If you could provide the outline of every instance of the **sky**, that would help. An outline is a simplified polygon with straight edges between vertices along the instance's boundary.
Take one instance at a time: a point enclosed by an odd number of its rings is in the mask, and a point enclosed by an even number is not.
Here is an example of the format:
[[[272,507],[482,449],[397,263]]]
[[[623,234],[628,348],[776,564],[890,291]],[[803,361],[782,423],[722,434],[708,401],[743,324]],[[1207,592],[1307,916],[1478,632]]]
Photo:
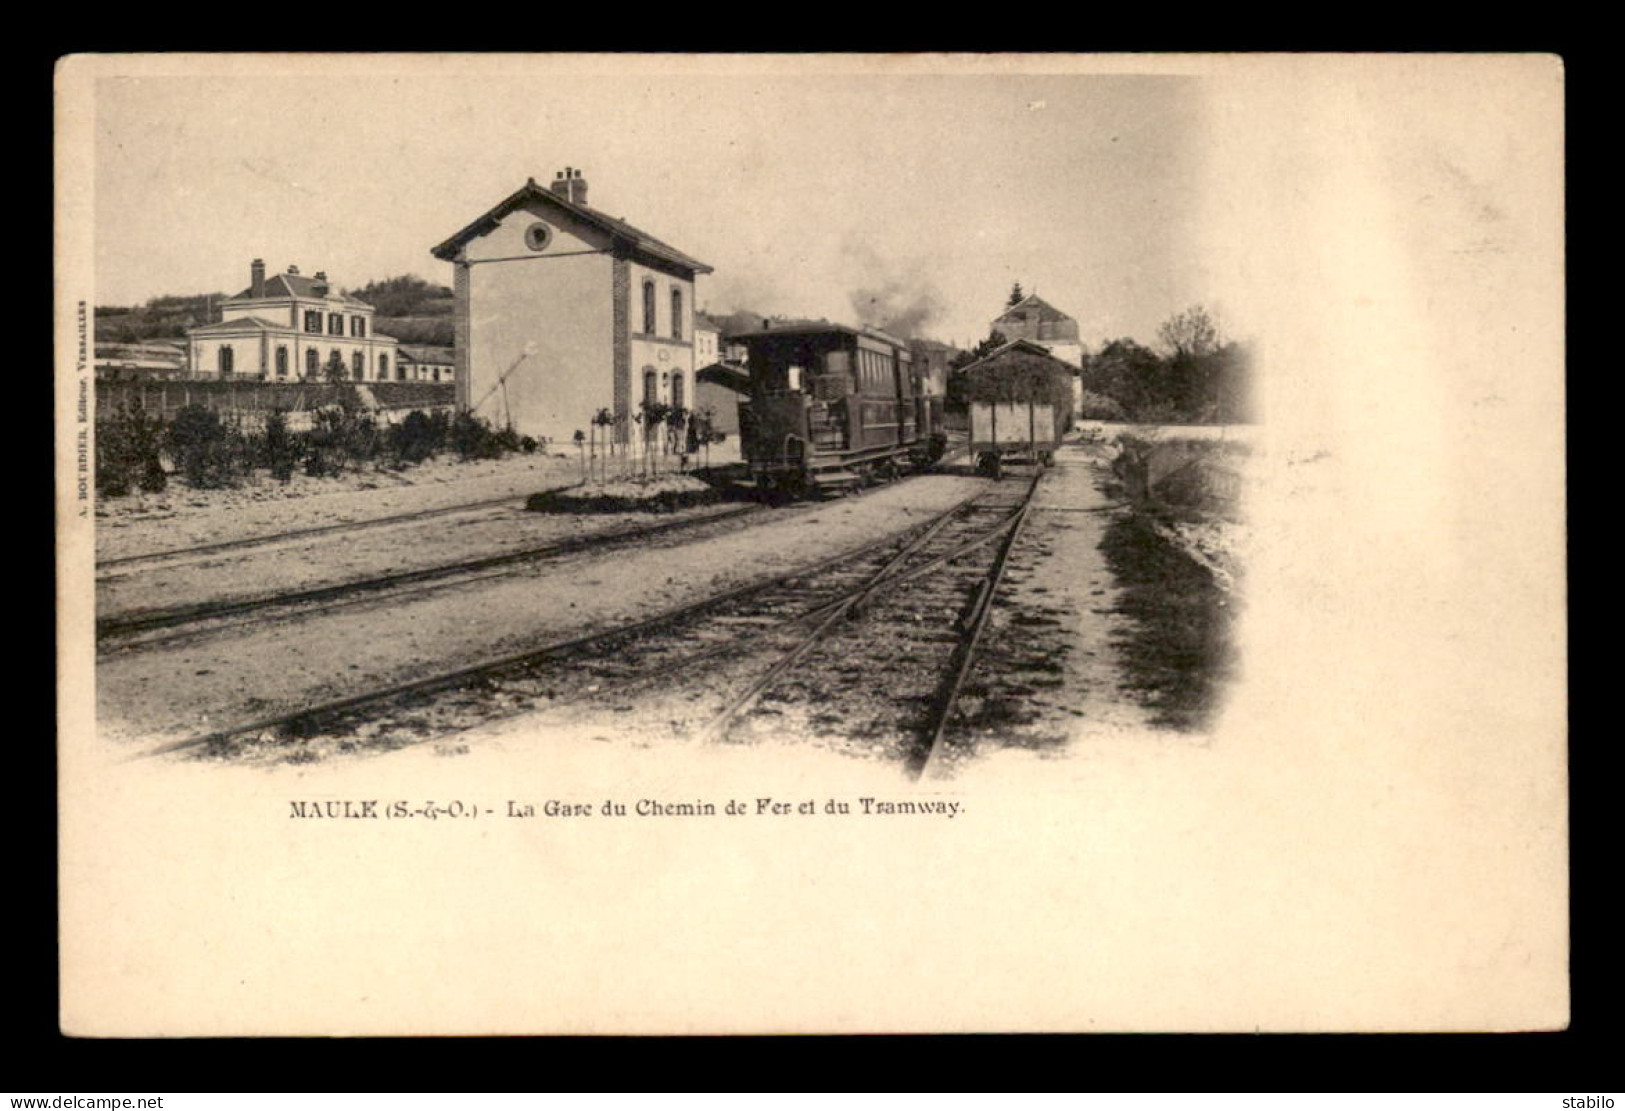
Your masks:
[[[532,178],[544,183],[566,165],[582,169],[592,206],[626,220],[715,268],[698,281],[697,304],[720,314],[739,309],[867,324],[912,309],[920,335],[968,345],[985,336],[1015,282],[1078,319],[1087,346],[1125,335],[1150,344],[1159,323],[1191,304],[1221,301],[1197,250],[1204,186],[1202,79],[1186,76],[1039,74],[942,60],[876,73],[848,60],[752,59],[740,70],[694,59],[333,59],[213,66],[214,75],[100,77],[95,84],[95,303],[134,304],[163,293],[236,292],[248,285],[249,260],[263,257],[269,270],[324,271],[345,289],[404,273],[449,285],[452,270],[429,250]]]

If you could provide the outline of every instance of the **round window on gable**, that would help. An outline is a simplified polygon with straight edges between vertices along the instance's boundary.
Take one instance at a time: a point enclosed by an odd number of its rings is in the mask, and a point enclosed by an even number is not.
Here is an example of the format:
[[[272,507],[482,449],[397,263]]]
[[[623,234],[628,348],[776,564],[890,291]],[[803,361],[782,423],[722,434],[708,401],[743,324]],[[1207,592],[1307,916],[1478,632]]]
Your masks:
[[[553,231],[546,223],[538,221],[527,227],[524,234],[526,246],[533,251],[541,251],[546,249],[552,241]]]

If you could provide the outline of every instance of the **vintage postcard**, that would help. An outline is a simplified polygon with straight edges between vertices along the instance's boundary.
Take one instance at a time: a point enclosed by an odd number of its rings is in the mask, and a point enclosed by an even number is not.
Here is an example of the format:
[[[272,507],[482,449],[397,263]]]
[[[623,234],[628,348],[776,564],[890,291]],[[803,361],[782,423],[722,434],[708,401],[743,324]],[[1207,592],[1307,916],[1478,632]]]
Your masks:
[[[1559,1030],[1569,1023],[1564,391],[1564,67],[1551,55],[152,55],[66,57],[56,71],[56,318],[62,1030],[80,1037],[612,1033]]]

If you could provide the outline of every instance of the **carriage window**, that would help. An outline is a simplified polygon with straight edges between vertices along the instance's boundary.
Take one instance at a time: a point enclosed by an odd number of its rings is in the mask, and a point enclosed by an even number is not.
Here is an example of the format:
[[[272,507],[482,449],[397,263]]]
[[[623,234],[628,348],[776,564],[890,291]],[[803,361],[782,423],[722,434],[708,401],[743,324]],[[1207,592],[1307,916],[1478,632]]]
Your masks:
[[[849,353],[843,350],[836,350],[826,353],[825,364],[826,373],[831,374],[845,375],[850,373]]]
[[[803,368],[798,365],[792,365],[787,368],[787,389],[792,392],[797,392],[801,390]]]

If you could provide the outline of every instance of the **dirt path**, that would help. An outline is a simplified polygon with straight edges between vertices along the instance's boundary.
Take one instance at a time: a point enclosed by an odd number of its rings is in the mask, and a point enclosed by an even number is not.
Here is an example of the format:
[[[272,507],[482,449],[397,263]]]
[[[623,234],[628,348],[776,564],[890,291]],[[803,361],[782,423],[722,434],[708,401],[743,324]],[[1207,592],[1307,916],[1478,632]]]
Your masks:
[[[1146,729],[1149,718],[1139,699],[1126,687],[1118,646],[1131,633],[1127,618],[1117,612],[1120,591],[1099,547],[1106,529],[1120,511],[1102,492],[1106,454],[1087,445],[1069,444],[1056,454],[1055,465],[1041,483],[1030,517],[1015,549],[982,647],[967,683],[959,745],[971,758],[1005,747],[1055,754],[1068,744],[1091,736]]]

